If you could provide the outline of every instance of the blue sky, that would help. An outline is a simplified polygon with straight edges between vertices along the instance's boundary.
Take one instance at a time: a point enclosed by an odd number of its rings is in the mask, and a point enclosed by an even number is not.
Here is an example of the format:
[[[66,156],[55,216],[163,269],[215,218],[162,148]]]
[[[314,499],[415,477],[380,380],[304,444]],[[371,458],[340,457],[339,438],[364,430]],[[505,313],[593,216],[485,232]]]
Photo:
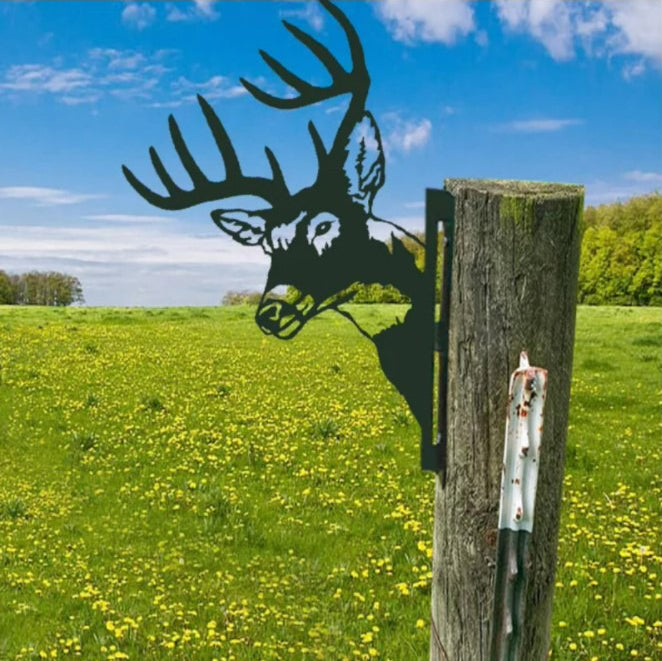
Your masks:
[[[282,111],[262,106],[238,84],[241,75],[280,95],[289,93],[257,54],[260,47],[277,57],[308,81],[325,84],[324,69],[279,23],[284,17],[309,31],[347,62],[346,46],[337,26],[315,1],[202,1],[192,2],[0,2],[0,268],[12,272],[53,268],[79,276],[89,305],[137,305],[217,304],[227,289],[261,289],[269,263],[259,248],[241,247],[221,234],[209,219],[210,204],[171,214],[148,206],[126,183],[119,167],[125,162],[147,183],[158,186],[146,149],[154,144],[177,181],[189,185],[168,138],[167,117],[173,111],[202,169],[219,178],[223,170],[194,95],[201,92],[213,105],[233,139],[246,173],[268,175],[263,149],[267,143],[278,156],[292,190],[312,182],[316,158],[305,125],[313,118],[328,145],[340,120],[346,99],[336,98],[302,110]],[[421,228],[424,187],[440,185],[445,177],[464,176],[528,179],[584,183],[589,203],[607,202],[662,188],[662,3],[655,0],[587,2],[554,0],[467,2],[460,0],[387,0],[339,2],[361,34],[372,79],[368,108],[378,121],[387,151],[386,184],[376,198],[376,212],[410,229]]]

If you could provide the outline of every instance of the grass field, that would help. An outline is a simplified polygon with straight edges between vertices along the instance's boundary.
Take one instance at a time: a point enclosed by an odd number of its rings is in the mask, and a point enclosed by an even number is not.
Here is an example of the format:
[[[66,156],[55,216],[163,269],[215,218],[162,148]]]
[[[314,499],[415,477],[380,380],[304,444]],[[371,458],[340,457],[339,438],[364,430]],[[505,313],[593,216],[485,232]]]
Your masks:
[[[338,314],[315,319],[292,343],[263,337],[248,308],[155,310],[0,308],[0,660],[66,658],[151,660],[384,659],[408,661],[427,660],[433,480],[418,470],[418,430],[403,401],[381,375],[372,347]],[[553,632],[553,659],[662,659],[662,309],[580,308]],[[360,312],[377,322],[390,311],[375,305]]]

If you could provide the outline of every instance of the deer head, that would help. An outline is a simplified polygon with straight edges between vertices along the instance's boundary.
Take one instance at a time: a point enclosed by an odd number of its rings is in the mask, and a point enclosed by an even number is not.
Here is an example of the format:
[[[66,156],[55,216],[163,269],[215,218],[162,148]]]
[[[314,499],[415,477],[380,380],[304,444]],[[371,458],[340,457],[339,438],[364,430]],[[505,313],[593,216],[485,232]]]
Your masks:
[[[346,70],[323,44],[287,21],[282,21],[291,34],[315,54],[331,76],[332,83],[325,87],[314,86],[300,78],[267,53],[260,51],[264,60],[278,76],[299,94],[291,98],[280,98],[269,94],[243,78],[241,83],[258,101],[279,109],[300,108],[344,94],[350,94],[350,100],[331,147],[327,150],[314,124],[310,121],[308,128],[317,157],[318,173],[312,185],[293,194],[289,191],[277,159],[269,148],[264,149],[273,175],[269,178],[244,175],[229,137],[215,112],[201,95],[198,100],[225,167],[225,179],[212,182],[200,169],[189,151],[173,116],[168,117],[170,132],[175,149],[193,184],[193,188],[187,191],[173,182],[154,147],[149,150],[154,169],[167,191],[167,195],[158,194],[147,187],[124,165],[123,171],[130,184],[148,202],[162,209],[175,210],[242,195],[258,196],[269,205],[257,211],[242,209],[215,209],[210,215],[219,228],[241,244],[261,247],[272,259],[264,294],[256,312],[256,321],[264,332],[285,339],[293,337],[311,317],[327,309],[335,309],[353,296],[351,286],[355,283],[394,284],[387,245],[372,237],[375,224],[387,222],[373,217],[372,206],[375,195],[384,182],[385,161],[378,127],[372,115],[364,109],[370,80],[359,38],[346,16],[328,0],[319,1],[341,26],[347,38],[352,61],[351,70]],[[284,286],[296,293],[294,300],[287,301],[274,294],[275,289]],[[405,281],[397,284],[401,290],[412,289]]]
[[[263,296],[256,313],[257,323],[264,332],[285,339],[293,337],[311,317],[327,309],[334,309],[352,296],[351,285],[365,280],[366,250],[384,247],[380,241],[370,246],[369,224],[372,217],[371,209],[373,197],[383,182],[384,160],[378,138],[378,130],[371,116],[366,113],[353,129],[340,155],[343,159],[339,171],[331,167],[335,154],[318,152],[320,157],[320,171],[314,183],[268,208],[256,211],[237,209],[217,209],[210,214],[217,226],[242,244],[259,246],[272,260]],[[291,300],[284,300],[275,290],[288,286]]]

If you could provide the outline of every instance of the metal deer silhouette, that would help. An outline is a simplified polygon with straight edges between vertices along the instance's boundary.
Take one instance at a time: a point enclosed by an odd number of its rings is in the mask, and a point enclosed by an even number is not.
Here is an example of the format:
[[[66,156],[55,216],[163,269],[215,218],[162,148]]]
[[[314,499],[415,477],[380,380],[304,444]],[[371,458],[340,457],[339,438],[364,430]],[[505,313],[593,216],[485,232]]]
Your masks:
[[[378,127],[372,114],[365,109],[370,80],[358,34],[344,13],[329,0],[319,0],[325,9],[341,26],[347,38],[352,64],[347,71],[323,44],[294,25],[283,21],[288,31],[320,60],[333,80],[327,87],[315,86],[296,75],[267,53],[259,51],[266,63],[297,95],[290,98],[275,97],[242,78],[241,83],[258,101],[278,109],[297,109],[348,93],[349,102],[334,139],[328,150],[312,121],[307,125],[317,158],[318,170],[314,183],[292,194],[288,189],[280,165],[269,147],[264,148],[272,176],[268,178],[244,174],[229,136],[214,110],[201,95],[197,98],[224,164],[226,177],[219,181],[210,180],[200,169],[189,150],[172,115],[168,119],[173,145],[194,186],[184,190],[171,179],[154,147],[149,149],[152,165],[168,194],[162,195],[145,186],[125,165],[122,170],[131,186],[149,203],[165,210],[180,210],[207,202],[247,195],[259,197],[268,204],[258,211],[239,209],[215,209],[210,214],[218,228],[243,245],[260,247],[272,259],[264,292],[256,312],[256,322],[263,332],[285,340],[294,337],[312,317],[330,309],[345,315],[375,344],[384,373],[405,398],[421,427],[427,426],[431,405],[424,376],[430,358],[421,339],[429,330],[424,307],[430,305],[422,271],[416,266],[414,256],[393,233],[407,234],[405,230],[372,214],[373,200],[385,181],[385,159]],[[354,297],[356,283],[390,285],[409,298],[410,307],[403,319],[371,336],[342,306]],[[284,286],[297,295],[284,300],[273,291]],[[383,241],[384,227],[391,231],[390,239]]]

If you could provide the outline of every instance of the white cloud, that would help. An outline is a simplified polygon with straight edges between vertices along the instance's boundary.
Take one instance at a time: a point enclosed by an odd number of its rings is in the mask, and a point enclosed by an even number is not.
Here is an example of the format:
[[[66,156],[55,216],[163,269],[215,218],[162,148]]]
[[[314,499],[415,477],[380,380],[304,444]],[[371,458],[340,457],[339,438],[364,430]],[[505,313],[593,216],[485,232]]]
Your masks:
[[[146,60],[145,55],[139,52],[128,50],[125,51],[113,48],[103,48],[97,47],[89,50],[89,57],[94,60],[100,60],[105,62],[109,70],[135,69],[145,64]]]
[[[401,135],[401,142],[403,151],[408,152],[415,148],[421,147],[428,143],[431,133],[432,124],[429,119],[424,119],[417,122],[406,123],[403,131]]]
[[[625,173],[624,178],[630,181],[648,184],[654,184],[662,187],[662,172],[654,172],[648,171],[634,170]]]
[[[516,132],[534,133],[545,132],[555,132],[571,126],[582,124],[584,120],[573,118],[537,118],[526,120],[516,120],[498,127],[502,130]]]
[[[419,41],[452,44],[475,29],[474,12],[470,4],[465,0],[384,0],[376,4],[378,14],[396,40],[411,44]]]
[[[106,262],[140,264],[209,264],[266,263],[267,258],[259,248],[241,246],[218,230],[213,233],[196,236],[179,232],[175,228],[153,224],[146,224],[142,227],[122,225],[99,227],[55,227],[48,225],[2,225],[3,253],[18,256],[40,255],[94,262]]]
[[[128,2],[124,8],[121,15],[123,22],[127,25],[138,30],[142,30],[152,24],[156,16],[156,11],[154,7],[147,2]]]
[[[658,0],[629,0],[628,2],[618,1],[612,1],[607,3],[611,13],[611,22],[617,28],[617,32],[612,42],[613,49],[618,52],[640,55],[655,61],[658,65],[662,67],[662,2]]]
[[[618,178],[611,181],[595,180],[586,185],[586,203],[592,205],[619,201],[623,201],[635,196],[662,190],[662,172],[635,170],[624,173]]]
[[[57,69],[50,66],[38,64],[11,65],[5,74],[4,82],[0,84],[0,89],[9,90],[15,92],[35,92],[66,93],[89,87],[93,80],[89,73],[78,68],[62,69]]]
[[[305,21],[316,31],[321,31],[324,25],[324,17],[317,2],[312,2],[309,0],[298,0],[298,4],[300,4],[301,8],[281,10],[280,15],[287,18],[292,17]]]
[[[184,77],[180,77],[173,85],[173,90],[184,92],[194,90],[204,93],[206,97],[210,99],[219,98],[232,98],[249,93],[241,84],[233,84],[226,76],[216,75],[210,78],[206,81],[199,83],[189,80]]]
[[[419,232],[425,229],[425,220],[422,213],[419,215],[411,215],[389,216],[389,222],[390,222],[409,231]],[[386,223],[385,225],[383,235],[377,237],[385,240],[389,238],[392,231]]]
[[[489,43],[489,39],[488,34],[486,30],[478,30],[475,35],[475,39],[477,44],[483,48],[487,47]]]
[[[187,22],[203,20],[210,21],[216,20],[220,15],[215,8],[216,0],[192,0],[192,2],[188,2],[186,7],[183,10],[184,3],[166,3],[166,20],[173,22]]]
[[[106,95],[145,95],[158,84],[161,79],[169,70],[161,62],[162,56],[158,53],[150,56],[134,51],[94,48],[89,51],[75,67],[67,67],[59,62],[52,64],[20,64],[10,66],[0,80],[0,93],[10,94],[16,97],[20,95],[52,95],[59,101],[68,105],[94,104]]]
[[[181,76],[171,84],[171,99],[162,102],[156,101],[150,104],[153,107],[159,107],[174,108],[187,104],[196,102],[197,94],[203,94],[207,100],[212,100],[222,98],[234,98],[247,94],[247,91],[242,85],[233,83],[229,78],[219,75],[211,76],[207,81],[197,83]]]
[[[630,78],[642,74],[647,63],[662,68],[662,2],[658,0],[616,0],[573,2],[565,0],[496,0],[493,4],[503,25],[509,31],[529,34],[543,45],[555,60],[568,60],[573,58],[580,47],[590,56],[612,56],[616,54],[638,56],[638,62],[626,64],[623,71],[625,77]]]
[[[399,151],[404,153],[408,153],[414,149],[421,148],[427,144],[431,138],[432,124],[430,120],[426,118],[418,119],[403,119],[399,113],[388,113],[383,116],[383,123],[385,128],[383,140],[384,146],[387,152],[394,151]]]
[[[342,101],[339,103],[328,107],[324,109],[325,114],[331,114],[339,112],[345,112],[348,106],[347,101]]]
[[[105,196],[96,194],[90,194],[74,193],[66,190],[43,187],[25,186],[14,186],[12,187],[0,187],[0,198],[24,200],[28,201],[39,206],[54,206],[74,204],[93,199],[98,199]]]
[[[234,98],[247,93],[244,87],[221,75],[214,75],[201,82],[192,81],[184,76],[173,78],[174,69],[168,65],[170,59],[177,51],[160,49],[151,53],[138,51],[96,47],[89,50],[74,67],[67,67],[60,60],[50,64],[21,64],[10,66],[0,78],[0,93],[18,98],[22,95],[51,95],[63,104],[71,106],[90,105],[111,97],[127,102],[139,102],[145,106],[172,108],[195,102],[197,93],[203,93],[208,100]]]
[[[574,19],[575,23],[574,29],[583,47],[589,55],[605,55],[605,50],[604,45],[600,44],[600,35],[605,34],[609,27],[609,15],[603,4],[590,7],[587,2],[584,14],[579,13],[575,15]]]
[[[639,60],[637,61],[628,63],[623,67],[622,72],[625,79],[628,80],[640,76],[644,74],[646,70],[646,64],[644,60]]]
[[[554,59],[566,60],[574,57],[573,35],[570,4],[563,0],[533,0],[514,2],[510,0],[496,0],[497,11],[501,20],[510,30],[529,32],[535,38],[542,43]]]
[[[73,106],[96,103],[100,99],[102,95],[100,92],[90,91],[91,92],[74,95],[64,95],[58,98],[60,101],[66,105]]]
[[[55,227],[48,224],[37,225],[13,224],[0,225],[0,234],[3,238],[0,253],[3,267],[10,272],[20,272],[32,269],[65,271],[78,277],[82,282],[87,303],[94,305],[177,305],[218,304],[224,292],[230,289],[263,289],[269,261],[259,248],[241,246],[219,231],[197,236],[177,230],[176,224],[160,224],[128,225],[120,223],[105,227]]]
[[[95,214],[82,217],[86,220],[115,223],[127,223],[146,224],[170,222],[172,219],[164,216],[152,215],[122,214]]]
[[[200,83],[190,80],[184,76],[180,76],[172,85],[172,89],[175,94],[179,94],[183,100],[193,102],[196,96],[192,92],[204,94],[207,99],[231,99],[248,93],[245,86],[233,83],[230,79],[225,76],[214,76]]]

